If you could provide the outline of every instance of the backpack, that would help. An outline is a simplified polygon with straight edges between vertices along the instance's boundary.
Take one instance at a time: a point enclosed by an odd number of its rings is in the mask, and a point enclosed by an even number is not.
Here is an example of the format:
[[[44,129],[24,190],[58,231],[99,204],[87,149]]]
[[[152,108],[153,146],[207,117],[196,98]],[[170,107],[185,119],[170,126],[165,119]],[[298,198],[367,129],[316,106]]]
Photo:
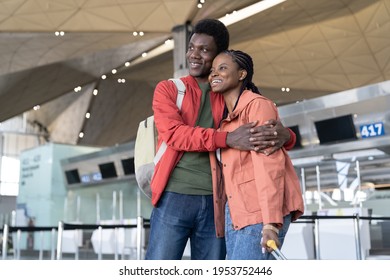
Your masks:
[[[156,152],[157,142],[157,132],[154,121],[154,116],[152,115],[139,123],[134,149],[134,157],[135,177],[140,190],[150,199],[152,195],[150,183],[153,175],[155,166],[159,162],[167,147],[164,141]],[[183,81],[177,78],[178,79],[169,79],[174,82],[178,91],[176,104],[180,111],[186,88]]]

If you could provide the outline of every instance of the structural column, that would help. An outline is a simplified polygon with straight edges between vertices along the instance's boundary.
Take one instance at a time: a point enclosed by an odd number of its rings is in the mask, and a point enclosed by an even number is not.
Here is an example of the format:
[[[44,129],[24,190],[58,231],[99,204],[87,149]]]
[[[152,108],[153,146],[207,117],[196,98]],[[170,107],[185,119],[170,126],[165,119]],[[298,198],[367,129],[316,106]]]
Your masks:
[[[189,37],[192,30],[192,26],[188,23],[187,24],[175,26],[172,30],[174,42],[173,58],[174,68],[174,77],[176,78],[188,75],[188,66],[186,58],[186,54],[188,46]]]

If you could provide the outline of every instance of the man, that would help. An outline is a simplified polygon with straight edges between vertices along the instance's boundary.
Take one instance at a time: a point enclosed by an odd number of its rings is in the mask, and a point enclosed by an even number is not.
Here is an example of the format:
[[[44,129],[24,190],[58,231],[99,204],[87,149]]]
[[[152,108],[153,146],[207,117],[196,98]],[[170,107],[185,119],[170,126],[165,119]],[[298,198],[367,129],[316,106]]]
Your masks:
[[[225,259],[226,250],[224,238],[217,238],[224,234],[215,232],[211,171],[209,153],[219,148],[230,148],[259,151],[266,147],[273,146],[274,151],[282,146],[290,138],[287,149],[295,144],[295,134],[282,127],[280,123],[271,122],[270,127],[255,127],[256,123],[249,124],[242,126],[233,132],[227,133],[217,131],[224,109],[224,102],[223,97],[210,91],[208,79],[213,60],[219,52],[227,49],[229,44],[229,33],[224,24],[217,20],[207,19],[197,23],[191,35],[188,50],[186,54],[189,66],[189,75],[180,79],[186,84],[186,92],[180,112],[176,105],[177,90],[172,81],[162,81],[156,87],[153,100],[154,117],[159,137],[159,146],[164,140],[168,147],[156,167],[152,182],[152,203],[154,207],[151,217],[151,227],[146,259],[181,259],[189,238],[191,246],[191,259]]]

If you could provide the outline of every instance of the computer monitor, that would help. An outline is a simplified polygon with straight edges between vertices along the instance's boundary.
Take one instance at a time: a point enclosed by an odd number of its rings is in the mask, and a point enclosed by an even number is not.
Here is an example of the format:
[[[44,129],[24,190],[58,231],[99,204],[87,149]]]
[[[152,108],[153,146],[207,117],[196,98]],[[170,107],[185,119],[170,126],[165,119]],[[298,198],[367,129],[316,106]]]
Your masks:
[[[109,162],[107,163],[99,164],[99,169],[103,179],[112,178],[118,177],[117,176],[117,174],[114,162]]]
[[[125,175],[130,175],[135,174],[134,159],[135,158],[128,158],[126,159],[122,159],[121,161],[123,170]]]
[[[295,133],[296,137],[296,142],[293,148],[291,149],[302,148],[302,140],[299,128],[299,126],[297,125],[288,127],[289,128]]]
[[[78,169],[71,169],[73,170],[69,170],[65,171],[65,174],[67,182],[69,185],[72,184],[76,184],[81,183],[80,175],[79,174]]]
[[[337,143],[357,139],[355,125],[354,127],[353,116],[351,115],[345,115],[343,116],[337,117],[323,120],[315,122],[315,126],[320,143],[321,144]]]

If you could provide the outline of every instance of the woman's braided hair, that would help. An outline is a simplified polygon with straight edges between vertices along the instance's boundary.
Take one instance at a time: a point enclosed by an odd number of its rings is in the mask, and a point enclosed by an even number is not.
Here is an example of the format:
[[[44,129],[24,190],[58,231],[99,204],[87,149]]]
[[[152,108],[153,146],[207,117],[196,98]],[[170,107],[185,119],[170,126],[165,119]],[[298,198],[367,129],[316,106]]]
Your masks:
[[[241,93],[246,89],[248,89],[256,93],[260,94],[259,90],[253,82],[252,80],[254,72],[253,60],[252,60],[251,56],[244,52],[237,50],[227,50],[222,53],[225,53],[231,56],[234,62],[238,64],[240,68],[246,70],[247,74],[243,81],[243,84],[241,89]]]

